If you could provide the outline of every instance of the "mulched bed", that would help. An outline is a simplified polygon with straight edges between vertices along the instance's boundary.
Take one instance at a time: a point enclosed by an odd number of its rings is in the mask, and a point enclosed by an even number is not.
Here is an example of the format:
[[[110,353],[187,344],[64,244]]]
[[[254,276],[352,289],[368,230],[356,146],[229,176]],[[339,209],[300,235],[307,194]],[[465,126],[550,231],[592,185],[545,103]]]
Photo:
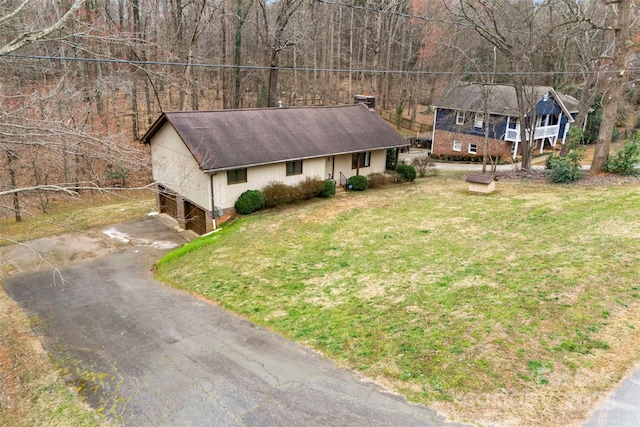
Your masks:
[[[592,175],[587,172],[581,179],[573,183],[558,185],[584,185],[588,186],[597,185],[618,185],[630,183],[640,183],[640,176],[625,176],[608,173],[604,173]],[[495,175],[499,180],[515,180],[533,182],[548,182],[548,177],[549,171],[539,169],[525,170],[517,169],[514,170],[499,172]]]

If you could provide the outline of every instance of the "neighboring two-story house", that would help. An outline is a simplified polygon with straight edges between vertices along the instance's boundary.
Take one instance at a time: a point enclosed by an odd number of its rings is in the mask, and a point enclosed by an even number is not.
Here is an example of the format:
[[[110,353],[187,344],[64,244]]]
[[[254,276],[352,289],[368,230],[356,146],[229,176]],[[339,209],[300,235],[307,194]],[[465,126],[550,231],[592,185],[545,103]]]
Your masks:
[[[520,119],[515,87],[507,85],[489,85],[469,84],[455,87],[447,91],[435,105],[432,153],[439,155],[473,155],[482,156],[485,145],[485,136],[488,136],[488,155],[517,158],[521,144]],[[578,112],[578,102],[574,97],[556,92],[552,87],[536,86],[525,88],[526,95],[531,101],[527,103],[535,108],[529,108],[526,114],[526,121],[535,116],[535,126],[533,147],[542,153],[545,148],[555,148],[559,141],[562,144]]]

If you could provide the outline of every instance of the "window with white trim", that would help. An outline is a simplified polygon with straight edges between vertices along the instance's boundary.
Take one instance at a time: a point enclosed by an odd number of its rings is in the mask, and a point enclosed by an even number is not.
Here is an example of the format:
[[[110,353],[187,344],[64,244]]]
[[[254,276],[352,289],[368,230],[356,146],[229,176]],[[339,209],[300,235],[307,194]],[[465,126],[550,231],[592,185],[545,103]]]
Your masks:
[[[484,120],[483,115],[484,114],[478,113],[475,114],[474,127],[477,128],[482,128],[484,124]]]
[[[454,140],[453,145],[453,151],[461,151],[462,147],[462,142],[460,141]]]
[[[468,153],[471,154],[477,154],[477,144],[470,143],[468,147]]]
[[[456,114],[456,124],[459,125],[463,125],[465,120],[465,113],[462,111],[457,111]]]

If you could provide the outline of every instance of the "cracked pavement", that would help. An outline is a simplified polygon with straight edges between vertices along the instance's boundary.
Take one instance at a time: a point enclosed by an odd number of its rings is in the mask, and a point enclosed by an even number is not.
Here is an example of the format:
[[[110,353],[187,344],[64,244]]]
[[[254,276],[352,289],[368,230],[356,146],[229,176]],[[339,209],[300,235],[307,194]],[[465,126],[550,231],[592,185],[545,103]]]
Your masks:
[[[183,238],[152,216],[95,231],[30,242],[28,247],[15,246],[1,250],[6,276],[3,280],[5,289],[27,312],[44,347],[67,374],[66,378],[84,393],[90,403],[118,425],[212,426],[431,426],[454,425],[429,408],[412,404],[349,371],[345,371],[311,351],[198,298],[155,281],[151,270],[154,264],[169,248],[183,244]],[[56,260],[48,264],[43,259]]]

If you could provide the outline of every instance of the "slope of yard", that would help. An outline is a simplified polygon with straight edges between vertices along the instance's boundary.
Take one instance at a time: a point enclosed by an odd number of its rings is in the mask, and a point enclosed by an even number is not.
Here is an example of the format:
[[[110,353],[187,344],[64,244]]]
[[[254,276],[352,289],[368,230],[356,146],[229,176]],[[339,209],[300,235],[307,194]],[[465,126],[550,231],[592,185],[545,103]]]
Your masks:
[[[497,192],[487,196],[469,195],[461,175],[446,175],[406,185],[356,193],[260,213],[239,220],[218,233],[195,241],[158,263],[160,278],[174,286],[194,291],[256,322],[318,350],[339,363],[421,403],[430,405],[459,420],[507,425],[547,425],[574,424],[586,417],[599,398],[625,375],[640,358],[640,188],[637,183],[591,187],[500,181]]]

